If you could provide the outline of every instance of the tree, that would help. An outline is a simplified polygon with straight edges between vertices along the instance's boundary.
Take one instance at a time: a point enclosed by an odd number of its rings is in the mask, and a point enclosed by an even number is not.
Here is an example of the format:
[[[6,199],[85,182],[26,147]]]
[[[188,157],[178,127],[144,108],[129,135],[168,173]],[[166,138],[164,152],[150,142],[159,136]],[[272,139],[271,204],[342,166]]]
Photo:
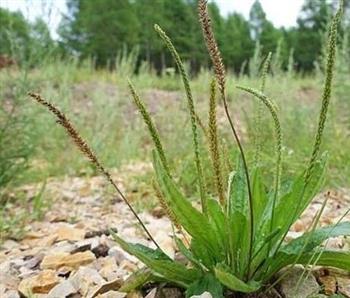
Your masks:
[[[56,46],[50,34],[47,24],[39,17],[34,23],[29,23],[20,12],[11,12],[5,9],[0,8],[0,18],[1,22],[0,31],[0,55],[5,55],[17,60],[15,61],[23,66],[30,67],[39,63],[46,57],[54,52],[56,48]]]
[[[267,56],[269,52],[274,52],[278,50],[278,46],[279,42],[282,38],[283,34],[281,30],[274,27],[273,23],[266,19],[266,15],[260,2],[256,0],[252,6],[250,12],[250,25],[252,38],[261,45],[261,53],[263,56]]]
[[[327,29],[327,25],[330,19],[332,10],[330,4],[327,3],[327,0],[320,0],[316,1],[310,0],[306,0],[306,1],[302,8],[300,15],[297,20],[298,26],[296,37],[294,41],[295,55],[299,70],[302,69],[308,71],[312,70],[314,67],[314,63],[322,53],[323,38]]]
[[[254,43],[250,36],[250,29],[249,24],[242,15],[235,13],[228,15],[228,16],[225,22],[224,34],[223,39],[221,50],[226,63],[231,67],[232,67],[235,72],[239,72],[241,67],[244,62],[249,60],[252,55],[254,48]]]
[[[267,20],[266,19],[266,15],[261,4],[259,0],[256,0],[252,6],[250,12],[249,17],[251,29],[251,33],[254,40],[258,41],[260,38],[263,28]]]
[[[105,66],[115,59],[117,52],[121,50],[125,47],[131,48],[138,43],[139,24],[135,10],[131,2],[127,0],[120,0],[116,1],[104,0],[95,1],[91,0],[69,0],[67,4],[69,13],[64,19],[60,31],[61,37],[70,49],[81,54],[81,58],[94,57],[96,62],[97,66]]]
[[[23,58],[28,56],[28,50],[27,46],[30,41],[30,26],[21,13],[17,12],[11,12],[5,9],[0,8],[0,18],[1,22],[0,31],[0,54],[12,56],[21,61],[23,56]]]

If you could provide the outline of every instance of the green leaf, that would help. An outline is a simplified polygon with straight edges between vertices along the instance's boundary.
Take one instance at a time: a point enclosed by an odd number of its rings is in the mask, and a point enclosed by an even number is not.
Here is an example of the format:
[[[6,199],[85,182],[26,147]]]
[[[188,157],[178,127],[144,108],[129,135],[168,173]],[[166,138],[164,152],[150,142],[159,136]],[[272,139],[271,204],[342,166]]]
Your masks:
[[[326,240],[331,237],[346,236],[350,236],[350,222],[339,223],[339,224],[318,229],[312,232],[306,233],[300,237],[293,240],[280,249],[280,250],[270,263],[269,273],[264,276],[270,277],[276,273],[285,266],[296,263],[299,264],[304,264],[305,259],[310,252],[310,256],[309,260],[314,261],[317,259],[316,257],[318,253],[313,250],[318,247]],[[312,255],[315,257],[311,259]]]
[[[315,251],[299,255],[295,255],[287,254],[283,252],[278,253],[268,272],[263,276],[264,280],[268,280],[280,270],[283,268],[296,262],[296,264],[306,265],[313,264],[321,266],[328,266],[337,268],[345,270],[350,272],[350,252],[330,251],[327,250],[322,252]]]
[[[324,179],[327,158],[327,154],[324,154],[320,160],[316,163],[311,180],[305,188],[304,177],[304,173],[301,174],[294,182],[291,186],[290,190],[283,196],[279,200],[276,207],[275,218],[273,225],[274,230],[280,226],[281,230],[279,237],[274,238],[275,242],[280,241],[281,237],[286,234],[290,227],[306,208],[310,203],[311,201],[319,191]],[[270,225],[270,218],[272,205],[269,203],[264,213],[265,224],[261,226],[257,233],[261,234],[266,234],[267,229]]]
[[[246,283],[231,273],[227,270],[226,266],[222,265],[217,265],[215,269],[215,275],[216,277],[220,282],[231,290],[246,293],[251,293],[256,291],[260,289],[261,285],[261,284],[255,281],[250,281]]]
[[[196,258],[191,251],[191,250],[188,249],[179,238],[175,236],[175,238],[174,236],[175,242],[179,250],[182,254],[185,257],[194,265],[201,269],[203,268],[203,266],[200,261],[196,259]]]
[[[323,251],[321,255],[317,258],[315,265],[332,267],[345,270],[350,273],[350,253],[348,252],[332,251]],[[297,263],[304,264],[308,264],[311,259],[311,264],[312,262],[315,258],[314,254],[310,253],[308,254],[302,255],[299,262]]]
[[[255,220],[254,220],[256,227],[260,226],[263,214],[268,202],[268,198],[265,187],[264,186],[261,177],[261,173],[260,168],[256,168],[254,171],[253,178],[253,189],[252,189],[254,201],[254,214]]]
[[[153,162],[159,186],[164,196],[164,199],[171,210],[179,222],[188,233],[200,243],[200,244],[211,252],[215,256],[220,250],[215,233],[206,217],[202,213],[192,206],[190,202],[186,200],[164,168],[156,151],[153,151]]]
[[[231,173],[229,178],[228,195],[228,212],[227,216],[229,221],[229,233],[228,242],[230,246],[231,258],[231,267],[234,273],[241,277],[243,277],[245,273],[244,271],[247,267],[249,255],[250,239],[250,227],[249,210],[248,193],[244,169],[241,160],[238,164],[238,168],[236,173]]]
[[[216,238],[220,245],[223,249],[221,251],[221,257],[216,261],[219,262],[224,261],[226,256],[226,252],[228,252],[229,248],[227,238],[228,240],[228,224],[227,219],[224,212],[223,211],[221,205],[215,200],[211,199],[207,201],[207,207],[208,207],[207,211],[209,219],[209,221],[215,232]]]
[[[201,263],[207,268],[212,268],[215,266],[216,262],[216,261],[212,253],[204,246],[203,246],[201,242],[197,241],[197,239],[193,238],[191,240],[191,251],[195,257],[195,259],[198,259],[200,263]]]
[[[246,216],[248,221],[248,211],[249,206],[248,197],[248,190],[245,175],[244,168],[242,164],[243,163],[239,158],[237,163],[238,167],[237,172],[232,172],[229,177],[228,194],[229,198],[228,199],[228,215],[230,216],[237,212],[238,212]]]
[[[193,269],[188,269],[183,265],[173,261],[168,256],[158,249],[154,250],[139,244],[132,244],[128,243],[123,240],[115,234],[113,236],[116,242],[120,245],[123,250],[136,257],[148,267],[153,271],[161,275],[167,280],[171,281],[185,288],[200,276],[200,271]]]
[[[157,280],[157,278],[149,268],[143,268],[135,272],[129,277],[126,280],[123,284],[123,285],[117,290],[121,292],[128,293],[133,291],[136,289],[140,288],[146,284],[146,283]]]
[[[281,251],[287,254],[298,254],[302,251],[306,253],[312,250],[316,247],[320,245],[326,240],[331,237],[346,236],[350,236],[350,222],[344,222],[339,224],[317,229],[313,232],[305,233],[300,237],[293,240],[282,248]]]
[[[271,233],[266,237],[262,239],[259,243],[254,246],[253,258],[252,263],[252,268],[256,268],[260,266],[265,260],[268,253],[267,251],[269,247],[268,246],[269,242],[279,234],[281,230],[282,229],[278,228],[276,230]]]
[[[204,276],[190,285],[186,292],[186,298],[192,297],[192,296],[196,295],[200,295],[204,293],[204,292],[208,292],[213,296],[211,297],[219,298],[223,298],[223,288],[220,282],[211,274],[205,274]]]

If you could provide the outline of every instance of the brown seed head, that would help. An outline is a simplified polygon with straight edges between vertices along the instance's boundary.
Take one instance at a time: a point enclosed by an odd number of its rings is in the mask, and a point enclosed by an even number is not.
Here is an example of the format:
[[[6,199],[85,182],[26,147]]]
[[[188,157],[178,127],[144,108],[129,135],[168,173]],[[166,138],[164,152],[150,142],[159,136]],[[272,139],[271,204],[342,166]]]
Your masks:
[[[207,48],[214,66],[214,70],[217,78],[221,95],[225,94],[225,70],[220,51],[217,44],[212,28],[211,24],[211,20],[209,14],[207,4],[207,0],[198,0],[198,6],[199,20],[200,20],[203,33]]]

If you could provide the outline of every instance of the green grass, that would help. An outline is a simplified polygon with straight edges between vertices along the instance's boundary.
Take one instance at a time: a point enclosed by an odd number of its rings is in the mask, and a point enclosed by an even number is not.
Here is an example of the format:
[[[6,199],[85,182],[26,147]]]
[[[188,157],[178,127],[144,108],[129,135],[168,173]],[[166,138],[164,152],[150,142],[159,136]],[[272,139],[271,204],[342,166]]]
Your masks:
[[[88,165],[62,130],[46,112],[34,105],[26,95],[27,91],[38,91],[46,98],[61,107],[74,122],[81,133],[89,142],[108,168],[119,168],[124,164],[141,161],[150,161],[153,144],[135,107],[127,86],[125,71],[115,72],[91,69],[88,63],[79,66],[74,60],[64,64],[60,61],[49,60],[42,65],[29,71],[21,70],[1,70],[0,75],[0,99],[2,108],[7,101],[16,102],[18,113],[25,121],[14,130],[7,132],[10,140],[14,134],[22,136],[17,141],[5,144],[7,151],[17,154],[19,148],[27,153],[28,157],[26,164],[14,169],[13,177],[7,186],[1,186],[1,197],[5,196],[6,191],[22,184],[33,183],[41,183],[49,177],[76,176],[89,176],[97,174],[96,168]],[[133,83],[150,110],[161,136],[171,164],[187,197],[197,197],[197,190],[192,187],[197,178],[193,158],[190,120],[186,108],[186,96],[182,90],[181,79],[177,76],[157,76],[153,71],[144,71],[131,76]],[[280,109],[280,118],[285,141],[283,149],[283,168],[285,180],[299,172],[308,160],[312,145],[310,141],[314,135],[320,106],[322,77],[316,75],[302,76],[281,73],[279,77],[267,76],[267,95],[276,101]],[[324,138],[323,149],[330,152],[325,188],[350,188],[350,167],[347,166],[350,153],[350,128],[348,120],[348,112],[350,108],[347,91],[349,87],[344,70],[336,76],[333,100]],[[244,147],[248,155],[249,164],[253,164],[254,140],[254,117],[257,108],[256,99],[236,89],[236,85],[260,87],[260,80],[245,76],[239,77],[229,73],[227,79],[228,98],[231,113],[242,137]],[[197,76],[190,78],[196,109],[203,122],[207,120],[211,74],[208,70],[202,70]],[[273,173],[270,165],[273,161],[274,140],[272,124],[267,113],[263,118],[262,155],[263,167],[267,174]],[[206,152],[207,144],[204,136],[200,134],[205,178],[210,189],[214,187],[210,165],[210,157]],[[218,107],[218,120],[220,133],[229,140],[231,136],[224,119],[223,108]],[[235,163],[238,152],[232,141],[228,141],[229,159],[231,164]],[[141,198],[137,203],[137,208],[151,208],[157,202],[144,202]],[[149,184],[153,174],[151,172],[138,178],[141,183]],[[15,205],[27,207],[27,203],[17,198]],[[9,226],[18,227],[19,223],[2,224],[8,232]],[[13,205],[5,205],[0,209],[7,210]],[[16,218],[15,221],[23,223],[27,221]],[[1,113],[0,122],[5,119]]]
[[[85,158],[74,150],[73,146],[49,115],[31,103],[25,93],[30,90],[39,91],[45,97],[62,108],[76,124],[81,133],[92,145],[107,167],[119,167],[123,164],[149,158],[152,147],[151,141],[134,106],[126,84],[125,77],[105,71],[91,71],[89,68],[55,62],[31,71],[27,76],[24,87],[22,79],[23,74],[16,71],[0,71],[0,99],[2,103],[9,98],[15,97],[20,103],[20,109],[30,116],[30,132],[24,131],[30,138],[30,145],[36,147],[31,156],[29,170],[19,177],[17,183],[39,182],[50,176],[95,174],[95,169],[86,167]],[[320,78],[314,76],[290,78],[286,75],[278,78],[269,76],[267,80],[267,94],[276,101],[280,109],[281,122],[285,139],[284,162],[291,174],[300,169],[307,159],[312,146],[310,140],[314,134],[321,98]],[[133,76],[132,81],[149,107],[172,160],[175,158],[181,169],[188,169],[188,157],[191,153],[190,124],[186,109],[186,100],[178,78],[159,77],[152,74]],[[348,111],[350,104],[344,91],[345,85],[335,83],[334,99],[324,141],[324,149],[330,152],[330,170],[327,177],[327,185],[333,187],[348,187],[350,183],[350,168],[346,166],[350,149]],[[253,147],[253,121],[256,105],[254,98],[234,88],[235,85],[259,87],[259,81],[246,77],[238,78],[229,74],[227,86],[230,110],[242,136],[244,146],[249,153]],[[208,110],[208,96],[211,77],[208,73],[203,72],[191,81],[197,111],[203,121],[206,121]],[[274,159],[270,153],[274,145],[272,137],[273,129],[268,114],[263,119],[263,160]],[[229,132],[227,127],[222,125],[223,112],[219,107],[219,128],[223,134],[228,136]]]

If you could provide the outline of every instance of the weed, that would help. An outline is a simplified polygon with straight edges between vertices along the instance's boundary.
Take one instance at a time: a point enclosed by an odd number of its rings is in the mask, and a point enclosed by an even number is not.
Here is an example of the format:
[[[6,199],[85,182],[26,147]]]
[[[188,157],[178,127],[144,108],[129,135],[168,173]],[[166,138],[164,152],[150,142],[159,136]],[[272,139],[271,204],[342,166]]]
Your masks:
[[[123,288],[129,291],[151,281],[155,282],[164,281],[173,283],[185,289],[187,297],[208,291],[215,297],[223,297],[225,289],[235,292],[250,293],[268,289],[272,279],[282,268],[297,264],[331,266],[350,271],[350,253],[334,251],[324,249],[318,254],[323,242],[329,238],[344,235],[350,235],[350,222],[341,222],[330,227],[316,228],[322,211],[316,216],[312,229],[286,244],[285,237],[291,226],[309,204],[323,183],[327,158],[327,154],[320,155],[321,145],[325,127],[331,95],[335,57],[337,30],[342,14],[342,5],[333,19],[330,29],[325,81],[322,98],[322,106],[315,141],[307,168],[293,180],[289,187],[281,187],[282,143],[281,125],[275,103],[265,95],[265,78],[271,55],[267,59],[263,72],[262,86],[260,91],[245,87],[238,87],[255,96],[267,107],[273,119],[276,138],[276,163],[273,188],[267,193],[261,167],[258,163],[249,171],[245,152],[228,108],[225,70],[217,44],[215,40],[205,0],[199,0],[199,15],[205,39],[213,65],[225,113],[240,153],[235,171],[229,174],[227,194],[223,194],[218,131],[216,121],[215,94],[215,82],[211,87],[209,122],[209,145],[214,172],[214,179],[220,204],[207,193],[203,173],[197,115],[189,80],[181,59],[170,39],[158,25],[154,27],[172,54],[183,80],[190,118],[197,179],[199,185],[202,211],[197,210],[180,190],[173,177],[155,124],[145,106],[141,101],[133,86],[129,83],[134,100],[149,130],[156,149],[153,153],[153,161],[158,186],[155,186],[158,196],[174,225],[188,233],[191,237],[190,243],[183,243],[174,233],[174,238],[179,250],[188,259],[188,266],[170,259],[162,250],[154,240],[127,199],[112,180],[110,175],[90,148],[63,113],[39,95],[31,93],[30,96],[53,113],[80,150],[103,174],[129,207],[150,239],[154,242],[157,248],[153,249],[137,244],[129,244],[114,233],[114,238],[124,250],[140,259],[148,268],[136,273],[133,279],[125,284]]]

